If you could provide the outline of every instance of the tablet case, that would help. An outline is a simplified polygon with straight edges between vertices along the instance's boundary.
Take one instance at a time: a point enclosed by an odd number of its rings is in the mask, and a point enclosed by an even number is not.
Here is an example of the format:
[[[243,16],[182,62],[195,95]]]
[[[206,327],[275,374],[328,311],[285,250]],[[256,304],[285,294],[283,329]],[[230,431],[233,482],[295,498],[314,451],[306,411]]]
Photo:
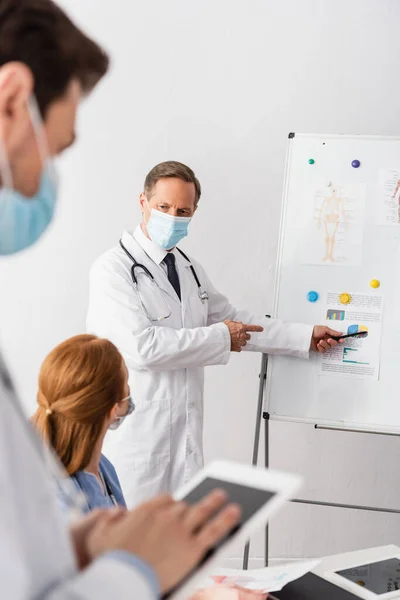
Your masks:
[[[312,573],[307,573],[306,575],[295,581],[288,584],[279,592],[273,592],[272,596],[280,600],[355,600],[357,596],[339,587]]]

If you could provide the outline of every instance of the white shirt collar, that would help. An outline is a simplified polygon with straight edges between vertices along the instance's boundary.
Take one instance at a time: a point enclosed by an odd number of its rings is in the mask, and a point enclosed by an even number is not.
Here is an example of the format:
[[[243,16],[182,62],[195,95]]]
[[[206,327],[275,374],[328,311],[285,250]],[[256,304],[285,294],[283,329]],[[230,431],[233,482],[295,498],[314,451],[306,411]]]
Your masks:
[[[137,242],[143,249],[153,262],[159,265],[161,264],[168,252],[156,244],[150,239],[146,237],[140,225],[139,225],[134,232],[133,237]]]

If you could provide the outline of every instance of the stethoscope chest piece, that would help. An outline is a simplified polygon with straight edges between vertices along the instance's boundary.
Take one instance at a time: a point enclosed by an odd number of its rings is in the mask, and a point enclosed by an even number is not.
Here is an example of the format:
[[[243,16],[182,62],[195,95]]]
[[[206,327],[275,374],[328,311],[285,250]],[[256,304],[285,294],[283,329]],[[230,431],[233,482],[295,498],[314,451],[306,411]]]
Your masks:
[[[207,292],[206,291],[199,288],[198,292],[199,296],[200,299],[203,304],[207,301],[209,300],[209,296]]]

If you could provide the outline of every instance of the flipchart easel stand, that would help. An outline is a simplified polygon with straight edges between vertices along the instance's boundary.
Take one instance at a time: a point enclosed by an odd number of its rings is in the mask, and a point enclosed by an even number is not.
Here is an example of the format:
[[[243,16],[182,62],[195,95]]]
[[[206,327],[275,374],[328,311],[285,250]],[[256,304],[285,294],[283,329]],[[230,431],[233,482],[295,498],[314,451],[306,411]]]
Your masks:
[[[268,412],[263,411],[267,377],[268,363],[268,354],[262,354],[259,379],[258,398],[255,431],[253,447],[252,465],[256,466],[258,462],[258,458],[261,428],[262,422],[264,422],[264,464],[265,468],[269,468],[269,426],[270,416]],[[320,501],[297,499],[292,499],[291,502],[299,504],[313,505],[357,510],[375,512],[380,512],[388,514],[400,514],[400,509],[395,509],[357,505],[338,503]],[[364,434],[398,436],[398,434],[392,433],[376,432],[364,431],[334,427],[314,425],[315,429],[341,431],[351,432]],[[269,540],[268,524],[265,529],[265,566],[268,566]],[[250,545],[250,541],[245,547],[243,561],[243,569],[248,569]]]

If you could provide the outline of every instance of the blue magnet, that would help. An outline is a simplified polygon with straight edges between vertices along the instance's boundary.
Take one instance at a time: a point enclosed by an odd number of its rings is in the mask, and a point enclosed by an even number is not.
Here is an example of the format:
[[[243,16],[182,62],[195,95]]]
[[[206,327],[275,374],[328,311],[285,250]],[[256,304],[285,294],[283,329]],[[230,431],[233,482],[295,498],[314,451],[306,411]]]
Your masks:
[[[358,332],[359,328],[359,326],[357,325],[349,325],[348,328],[347,333],[349,334],[353,334]]]
[[[353,168],[359,168],[361,163],[360,162],[360,161],[356,159],[357,160],[353,160],[352,163],[351,162]]]
[[[312,303],[316,302],[319,298],[319,294],[315,291],[309,291],[307,295],[307,300]]]

